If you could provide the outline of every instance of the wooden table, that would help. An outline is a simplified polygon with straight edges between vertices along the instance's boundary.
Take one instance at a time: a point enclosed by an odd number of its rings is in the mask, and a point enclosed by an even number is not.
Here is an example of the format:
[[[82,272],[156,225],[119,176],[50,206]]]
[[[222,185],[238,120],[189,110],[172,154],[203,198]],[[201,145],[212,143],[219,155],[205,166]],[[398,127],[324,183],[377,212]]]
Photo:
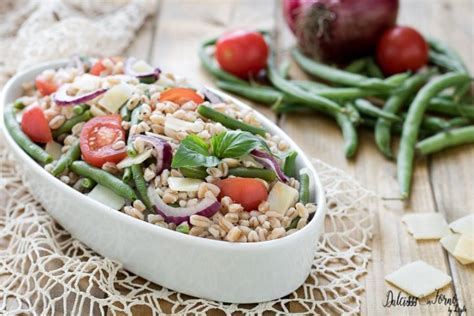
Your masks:
[[[440,305],[422,306],[400,309],[383,307],[387,290],[393,288],[384,281],[384,276],[405,264],[420,259],[444,271],[452,277],[453,281],[449,289],[442,292],[450,296],[456,294],[462,305],[466,305],[469,314],[474,314],[474,265],[463,266],[445,252],[437,241],[417,242],[408,234],[400,219],[403,214],[417,212],[438,212],[444,215],[449,222],[474,211],[474,172],[472,166],[474,155],[474,146],[463,146],[432,157],[417,160],[412,198],[409,203],[393,202],[379,203],[374,225],[373,260],[364,281],[366,290],[362,302],[362,313],[371,315],[394,314],[432,315],[447,314],[447,308]],[[198,44],[205,39],[219,35],[226,30],[239,27],[263,28],[275,31],[279,59],[287,56],[288,48],[294,44],[294,40],[286,27],[281,14],[281,2],[272,0],[166,0],[160,2],[155,16],[148,21],[127,53],[143,58],[165,70],[184,75],[191,79],[212,85],[212,79],[200,66],[197,54]],[[372,132],[363,131],[360,135],[361,144],[355,160],[346,160],[342,151],[343,141],[337,126],[333,121],[316,115],[296,115],[277,117],[267,108],[255,104],[256,108],[275,120],[307,153],[349,173],[366,187],[385,197],[395,197],[398,193],[395,164],[385,159],[376,149]],[[470,0],[403,0],[399,14],[399,24],[409,25],[439,38],[458,50],[474,73],[474,3]],[[292,64],[291,75],[300,78],[305,76]]]

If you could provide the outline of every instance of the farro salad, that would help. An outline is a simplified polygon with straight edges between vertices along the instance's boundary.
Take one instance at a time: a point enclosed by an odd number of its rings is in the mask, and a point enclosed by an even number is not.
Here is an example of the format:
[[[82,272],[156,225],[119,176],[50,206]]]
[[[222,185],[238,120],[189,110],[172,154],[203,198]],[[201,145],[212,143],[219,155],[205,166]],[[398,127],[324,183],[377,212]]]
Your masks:
[[[252,111],[242,109],[205,89],[195,89],[186,81],[152,67],[142,60],[120,57],[104,58],[76,57],[66,67],[44,70],[34,81],[23,84],[23,96],[5,108],[5,124],[14,140],[34,159],[50,173],[75,189],[108,206],[138,219],[185,234],[230,242],[255,242],[281,238],[303,228],[315,212],[316,206],[309,201],[309,175],[306,169],[296,171],[295,162],[297,155],[287,143],[264,129]]]

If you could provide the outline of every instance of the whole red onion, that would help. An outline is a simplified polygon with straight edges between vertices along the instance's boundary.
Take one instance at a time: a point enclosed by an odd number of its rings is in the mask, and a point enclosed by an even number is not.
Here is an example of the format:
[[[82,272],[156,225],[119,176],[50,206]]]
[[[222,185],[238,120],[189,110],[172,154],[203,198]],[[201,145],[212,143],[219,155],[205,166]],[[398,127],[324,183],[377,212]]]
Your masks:
[[[340,62],[371,53],[375,48],[377,42],[383,31],[395,24],[398,11],[398,0],[284,0],[283,5],[285,19],[298,40],[298,44],[303,52],[317,59]]]

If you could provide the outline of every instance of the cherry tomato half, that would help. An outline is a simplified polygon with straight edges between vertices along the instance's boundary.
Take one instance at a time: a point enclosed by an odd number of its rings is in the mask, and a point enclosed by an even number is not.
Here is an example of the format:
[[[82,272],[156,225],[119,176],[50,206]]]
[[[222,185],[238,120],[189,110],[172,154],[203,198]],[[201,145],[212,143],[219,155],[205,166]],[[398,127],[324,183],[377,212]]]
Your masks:
[[[25,109],[22,115],[21,126],[23,131],[32,141],[40,143],[49,143],[52,139],[52,134],[47,120],[41,108],[37,105],[32,105]]]
[[[103,71],[107,69],[106,68],[102,63],[102,61],[100,58],[91,68],[89,72],[91,75],[100,76]]]
[[[225,34],[219,38],[216,44],[216,51],[215,56],[220,66],[225,70],[235,75],[243,78],[258,74],[258,72],[266,67],[268,52],[268,47],[262,35],[258,32],[241,30],[237,30],[230,33]]]
[[[259,204],[263,201],[267,200],[268,194],[267,190],[264,184],[259,180],[251,178],[245,178],[236,177],[232,178],[228,178],[220,181],[218,185],[221,188],[220,197],[229,196],[233,201],[242,205],[246,211],[257,210]]]
[[[415,30],[409,27],[396,26],[388,30],[384,33],[379,41],[377,48],[377,62],[385,74],[389,75],[410,70],[415,71],[428,63],[428,46],[425,40],[421,34]]]
[[[51,94],[55,92],[58,88],[58,87],[54,82],[45,80],[40,76],[36,78],[35,83],[36,87],[41,94],[41,95],[46,96]]]
[[[204,102],[203,98],[193,90],[188,88],[171,88],[161,93],[160,98],[160,102],[169,101],[181,105],[189,101],[192,101],[199,105]]]
[[[120,140],[125,141],[125,133],[121,125],[121,117],[118,115],[109,115],[105,116],[98,116],[86,122],[81,131],[80,138],[80,146],[83,157],[84,160],[90,164],[97,167],[102,167],[103,163],[110,162],[117,163],[127,156],[126,149],[124,148],[119,150],[112,148],[113,144]]]

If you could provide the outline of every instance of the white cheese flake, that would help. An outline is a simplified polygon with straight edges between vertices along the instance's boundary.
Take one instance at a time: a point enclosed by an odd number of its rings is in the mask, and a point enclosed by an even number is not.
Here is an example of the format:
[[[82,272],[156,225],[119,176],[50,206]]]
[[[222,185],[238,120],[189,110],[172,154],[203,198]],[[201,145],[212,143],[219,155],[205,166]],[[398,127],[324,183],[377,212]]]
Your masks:
[[[416,240],[439,239],[449,234],[450,232],[449,228],[446,221],[442,215],[438,213],[422,213],[418,214],[408,214],[402,217],[402,222],[404,222],[407,226],[408,231],[411,233]]]
[[[91,198],[111,208],[116,210],[120,210],[125,204],[125,199],[114,192],[108,188],[99,184],[98,183],[88,195]]]
[[[200,184],[204,182],[203,181],[199,179],[190,178],[174,177],[169,177],[168,180],[168,184],[170,189],[175,191],[186,192],[194,192],[199,190],[199,188]]]
[[[459,240],[461,236],[460,234],[451,234],[444,237],[440,240],[440,242],[445,249],[461,263],[465,265],[470,263],[473,261],[466,260],[455,256],[454,253],[455,250]]]
[[[454,231],[461,234],[467,234],[474,235],[474,214],[471,214],[460,218],[449,224],[449,227]]]
[[[451,282],[451,278],[444,272],[420,260],[407,264],[395,271],[385,277],[385,280],[413,296],[420,298],[427,296],[439,289],[443,288]]]
[[[273,186],[270,192],[267,200],[269,204],[269,210],[277,212],[284,215],[287,210],[291,207],[295,205],[298,200],[299,196],[299,192],[295,189],[279,181]]]
[[[453,255],[457,258],[461,259],[468,262],[474,262],[474,236],[468,235],[461,235],[458,241],[454,250]]]
[[[100,105],[110,113],[117,113],[120,108],[131,96],[134,90],[133,86],[125,83],[121,83],[114,86],[107,91],[98,102],[99,106]]]

